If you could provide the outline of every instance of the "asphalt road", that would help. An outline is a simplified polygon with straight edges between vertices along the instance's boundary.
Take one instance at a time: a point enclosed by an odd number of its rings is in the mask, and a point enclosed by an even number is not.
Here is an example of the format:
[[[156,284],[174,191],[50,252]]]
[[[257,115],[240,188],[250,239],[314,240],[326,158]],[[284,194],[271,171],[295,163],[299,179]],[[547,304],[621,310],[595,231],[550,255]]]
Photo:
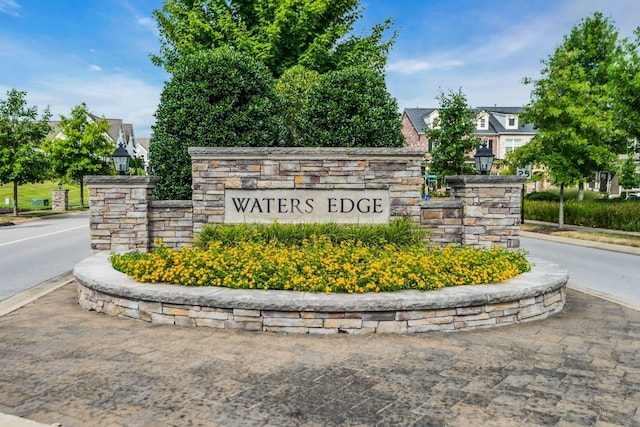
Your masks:
[[[89,231],[89,213],[57,215],[38,220],[19,223],[13,226],[0,227],[0,301],[35,286],[45,281],[70,271],[81,260],[91,255]]]
[[[611,296],[616,300],[626,301],[640,308],[640,257],[636,255],[542,240],[538,239],[521,237],[521,247],[529,252],[531,256],[542,258],[560,264],[569,270],[569,283],[576,288],[589,290]]]

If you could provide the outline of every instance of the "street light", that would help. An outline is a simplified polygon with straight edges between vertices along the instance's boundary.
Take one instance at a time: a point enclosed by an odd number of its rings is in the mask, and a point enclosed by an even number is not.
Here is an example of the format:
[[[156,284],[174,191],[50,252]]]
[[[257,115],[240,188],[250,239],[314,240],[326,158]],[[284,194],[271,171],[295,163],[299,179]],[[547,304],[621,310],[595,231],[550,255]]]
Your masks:
[[[114,166],[119,175],[124,175],[127,170],[129,169],[129,165],[130,157],[126,149],[120,144],[112,155]]]
[[[493,152],[486,146],[486,142],[484,142],[481,148],[478,149],[474,157],[475,163],[475,167],[478,173],[482,175],[487,175],[490,173],[492,165],[494,158]]]

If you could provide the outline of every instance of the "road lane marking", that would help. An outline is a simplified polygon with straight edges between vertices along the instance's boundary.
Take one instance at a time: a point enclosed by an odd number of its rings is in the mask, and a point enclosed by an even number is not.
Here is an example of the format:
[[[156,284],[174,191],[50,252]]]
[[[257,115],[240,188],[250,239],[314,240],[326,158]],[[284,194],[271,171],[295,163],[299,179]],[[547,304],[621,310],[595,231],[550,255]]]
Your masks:
[[[0,243],[0,247],[22,242],[38,238],[45,237],[61,233],[78,229],[85,227],[88,227],[88,225],[81,225],[83,226],[79,226],[62,230],[57,231],[39,235],[26,238],[12,241],[4,243]]]

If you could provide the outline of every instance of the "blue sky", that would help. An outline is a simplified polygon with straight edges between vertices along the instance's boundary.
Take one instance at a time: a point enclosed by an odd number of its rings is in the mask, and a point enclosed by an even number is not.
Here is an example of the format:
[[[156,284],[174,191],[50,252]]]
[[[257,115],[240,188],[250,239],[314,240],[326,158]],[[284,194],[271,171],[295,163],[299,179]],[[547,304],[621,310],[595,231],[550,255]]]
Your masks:
[[[415,107],[435,107],[440,89],[445,91],[461,89],[472,107],[488,105],[521,106],[529,101],[530,88],[520,83],[524,77],[537,77],[541,68],[540,61],[548,57],[571,29],[580,19],[599,11],[613,20],[621,35],[627,38],[640,23],[640,0],[494,0],[483,2],[475,0],[360,0],[366,11],[354,30],[358,34],[389,17],[395,20],[398,37],[389,57],[387,72],[388,89],[397,100],[400,109]],[[26,91],[29,105],[38,105],[40,112],[48,105],[56,120],[60,114],[68,114],[73,106],[85,102],[92,113],[109,118],[121,118],[133,124],[137,137],[149,137],[162,87],[168,76],[162,69],[151,64],[148,54],[158,52],[158,33],[150,11],[162,8],[162,0],[0,0],[0,99],[6,99],[6,91],[12,88]]]

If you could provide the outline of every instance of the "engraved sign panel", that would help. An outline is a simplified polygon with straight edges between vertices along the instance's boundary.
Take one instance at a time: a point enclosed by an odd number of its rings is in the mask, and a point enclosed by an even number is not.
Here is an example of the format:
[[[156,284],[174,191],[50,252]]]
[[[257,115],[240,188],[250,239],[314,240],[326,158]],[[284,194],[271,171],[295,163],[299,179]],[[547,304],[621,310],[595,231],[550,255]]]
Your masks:
[[[390,211],[389,192],[385,190],[297,190],[293,189],[271,190],[252,190],[226,189],[225,194],[225,207],[224,222],[229,223],[270,223],[276,221],[280,223],[325,222],[344,223],[385,223],[389,221]]]

